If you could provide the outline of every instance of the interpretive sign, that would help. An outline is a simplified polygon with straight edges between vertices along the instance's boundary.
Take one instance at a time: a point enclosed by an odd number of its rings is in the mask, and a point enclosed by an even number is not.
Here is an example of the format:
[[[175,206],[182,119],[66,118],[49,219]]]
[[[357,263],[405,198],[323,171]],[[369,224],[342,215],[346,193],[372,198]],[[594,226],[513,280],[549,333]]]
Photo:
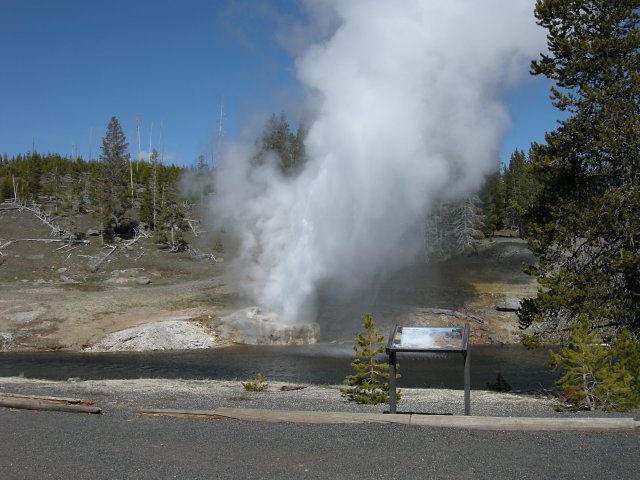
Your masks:
[[[442,328],[412,327],[407,327],[397,326],[394,331],[392,343],[389,348],[399,351],[423,351],[426,349],[433,351],[450,350],[455,351],[467,349],[468,335],[465,339],[464,332],[464,327],[446,327]]]
[[[469,324],[463,326],[449,327],[408,327],[396,325],[392,328],[386,348],[386,352],[389,357],[390,377],[390,388],[389,397],[390,413],[396,413],[396,380],[395,376],[396,358],[396,353],[408,352],[421,353],[438,352],[442,353],[453,352],[462,353],[464,362],[465,415],[470,415],[470,359],[468,346],[470,329]]]

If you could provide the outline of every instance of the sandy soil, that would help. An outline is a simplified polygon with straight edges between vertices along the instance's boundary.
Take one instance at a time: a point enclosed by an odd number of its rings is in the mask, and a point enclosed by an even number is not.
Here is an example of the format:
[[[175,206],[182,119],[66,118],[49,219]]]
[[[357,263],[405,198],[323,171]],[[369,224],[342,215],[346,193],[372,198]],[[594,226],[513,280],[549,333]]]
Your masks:
[[[58,242],[28,241],[23,239],[51,240],[49,229],[27,211],[0,210],[0,244],[14,242],[0,250],[0,350],[79,350],[97,344],[105,335],[145,324],[179,319],[192,321],[214,333],[221,317],[245,305],[223,281],[224,264],[196,258],[186,253],[170,253],[145,239],[127,247],[120,245],[95,272],[92,266],[98,256],[111,250],[101,245],[99,237],[88,237],[90,244],[70,247]],[[374,303],[381,306],[380,330],[386,332],[388,324],[409,322],[418,325],[448,325],[471,319],[474,343],[518,342],[517,318],[514,312],[497,312],[493,306],[502,296],[521,297],[535,294],[535,282],[521,272],[521,263],[533,260],[522,240],[500,239],[483,243],[476,254],[428,264],[419,264],[401,271],[376,288]],[[318,318],[325,340],[350,338],[360,326],[360,317],[368,307],[352,301],[348,306],[337,304],[325,306]],[[86,216],[70,222],[76,230],[90,226],[90,219]],[[441,310],[454,310],[458,316],[447,315]],[[203,239],[187,238],[195,244]]]

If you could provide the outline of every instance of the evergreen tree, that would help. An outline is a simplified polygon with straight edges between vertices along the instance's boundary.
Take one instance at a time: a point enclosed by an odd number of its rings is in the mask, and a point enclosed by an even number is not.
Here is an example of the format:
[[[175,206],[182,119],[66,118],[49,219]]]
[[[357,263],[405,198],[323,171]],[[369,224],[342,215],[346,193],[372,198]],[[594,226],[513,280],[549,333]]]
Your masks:
[[[12,201],[14,197],[13,184],[11,176],[7,174],[4,178],[2,184],[1,193],[3,201]]]
[[[291,130],[283,111],[278,118],[275,114],[271,115],[264,128],[263,134],[258,143],[258,152],[254,160],[258,164],[263,164],[267,159],[269,155],[275,155],[277,159],[277,166],[284,175],[292,175],[298,172],[306,160],[306,152],[304,146],[304,137],[306,134],[305,126],[301,126],[295,135]]]
[[[141,222],[145,222],[149,225],[150,229],[154,229],[153,221],[154,221],[153,194],[149,181],[145,183],[143,194],[140,205],[140,212],[139,214]]]
[[[101,241],[104,245],[105,237],[105,225],[108,220],[107,216],[105,214],[105,207],[108,203],[108,200],[104,176],[102,174],[102,166],[99,165],[91,170],[88,181],[89,185],[88,192],[89,200],[92,206],[92,211],[94,218],[97,218],[101,235]]]
[[[581,315],[577,321],[571,326],[568,346],[564,347],[557,353],[551,352],[551,365],[560,369],[562,374],[557,383],[563,390],[562,400],[573,410],[588,410],[603,409],[611,411],[625,411],[640,404],[640,379],[638,375],[638,366],[640,362],[640,351],[635,341],[626,330],[611,347],[595,342],[595,331],[590,331],[590,323],[586,315]]]
[[[506,206],[505,188],[503,174],[498,170],[487,177],[479,195],[481,201],[483,206],[483,215],[485,219],[483,227],[483,232],[488,235],[498,230],[504,229],[505,224]]]
[[[28,199],[34,202],[38,202],[42,187],[41,179],[42,173],[43,163],[40,155],[34,152],[28,157],[24,158],[24,173],[21,177],[21,188],[20,197],[24,199]]]
[[[114,115],[108,125],[106,134],[102,141],[100,158],[101,164],[101,186],[105,189],[104,194],[99,196],[100,206],[103,223],[107,237],[113,235],[115,229],[120,222],[125,212],[127,202],[128,172],[128,163],[129,159],[128,146],[126,139],[119,122]]]
[[[525,301],[519,313],[522,328],[537,324],[541,336],[565,333],[575,320],[585,314],[593,327],[615,332],[625,325],[637,339],[640,334],[640,108],[640,2],[628,0],[538,0],[535,11],[539,24],[548,30],[549,53],[532,63],[532,73],[546,76],[558,85],[551,89],[555,107],[570,114],[555,131],[546,134],[546,144],[534,146],[532,153],[532,170],[541,184],[535,203],[526,215],[528,243],[540,262],[525,269],[537,277],[541,287],[536,298]]]
[[[166,201],[161,213],[160,219],[165,236],[173,252],[182,251],[186,249],[187,245],[184,239],[183,233],[188,227],[183,209],[180,206],[178,202],[172,199]]]
[[[619,372],[623,370],[630,374],[624,377],[628,380],[631,391],[628,396],[627,400],[631,406],[637,406],[640,402],[640,343],[630,334],[629,330],[625,328],[615,339],[612,345],[612,356],[616,361],[615,367]]]
[[[521,238],[525,237],[525,225],[523,215],[526,210],[532,206],[537,189],[537,183],[534,176],[532,175],[530,161],[522,150],[517,149],[511,156],[509,164],[504,170],[503,178],[504,192],[504,211],[505,227],[512,229],[517,229]]]
[[[152,211],[152,220],[151,224],[154,231],[157,229],[158,215],[159,206],[158,199],[159,201],[158,192],[158,173],[159,161],[158,163],[159,156],[157,151],[154,148],[151,154],[151,189]]]
[[[340,388],[341,395],[351,401],[362,404],[376,404],[389,402],[389,367],[388,363],[379,361],[376,357],[384,353],[384,336],[379,334],[371,314],[367,314],[362,317],[364,332],[356,337],[354,346],[355,358],[351,364],[355,373],[346,377],[344,383],[352,388]],[[398,391],[395,397],[399,400],[402,392]]]

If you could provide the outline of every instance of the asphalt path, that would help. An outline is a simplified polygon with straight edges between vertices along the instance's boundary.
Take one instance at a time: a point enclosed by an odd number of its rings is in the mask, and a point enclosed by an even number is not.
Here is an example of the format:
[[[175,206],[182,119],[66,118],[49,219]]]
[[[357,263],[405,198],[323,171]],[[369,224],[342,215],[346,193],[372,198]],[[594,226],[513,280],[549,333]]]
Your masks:
[[[531,432],[489,432],[392,424],[322,425],[246,422],[227,419],[193,419],[139,416],[133,407],[113,405],[101,416],[94,415],[0,409],[0,478],[5,480],[22,479],[243,479],[266,478],[282,479],[419,478],[491,479],[499,478],[538,479],[552,478],[593,479],[638,479],[640,475],[640,435],[636,432],[621,433]]]

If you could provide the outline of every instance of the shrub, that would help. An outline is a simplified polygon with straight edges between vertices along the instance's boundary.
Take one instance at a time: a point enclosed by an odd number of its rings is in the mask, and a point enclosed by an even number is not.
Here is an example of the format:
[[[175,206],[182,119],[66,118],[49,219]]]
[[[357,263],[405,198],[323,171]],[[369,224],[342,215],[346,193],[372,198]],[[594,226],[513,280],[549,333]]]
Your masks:
[[[270,385],[267,382],[267,378],[260,373],[258,373],[255,380],[245,381],[247,382],[241,382],[243,387],[245,391],[262,392],[266,391]]]

